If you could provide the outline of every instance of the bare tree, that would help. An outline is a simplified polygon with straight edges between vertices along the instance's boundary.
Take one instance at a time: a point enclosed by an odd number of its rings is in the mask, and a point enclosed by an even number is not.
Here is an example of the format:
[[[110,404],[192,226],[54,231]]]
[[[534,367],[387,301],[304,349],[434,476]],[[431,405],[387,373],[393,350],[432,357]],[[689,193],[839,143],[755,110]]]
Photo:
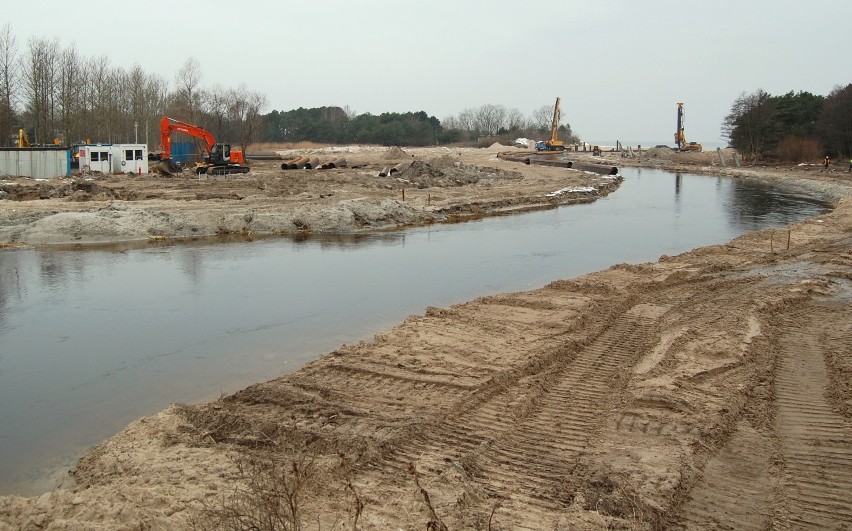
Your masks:
[[[147,108],[145,123],[145,140],[149,148],[156,149],[160,142],[158,131],[158,126],[160,119],[163,115],[167,114],[166,110],[168,98],[168,82],[164,79],[156,75],[149,75],[145,83],[145,96]],[[153,132],[149,137],[148,133],[149,131]]]
[[[550,105],[545,105],[533,111],[532,119],[533,125],[540,133],[550,132],[553,119],[554,106]]]
[[[467,108],[460,112],[458,119],[458,122],[461,130],[469,132],[476,132],[476,127],[475,110]]]
[[[459,120],[454,115],[450,115],[441,120],[441,126],[446,130],[460,130],[461,126]]]
[[[266,107],[267,103],[265,95],[247,90],[244,84],[237,89],[232,91],[229,113],[229,117],[243,151],[246,151],[248,145],[254,141],[261,126],[261,117],[260,112]]]
[[[0,29],[0,133],[2,137],[0,145],[7,146],[11,145],[13,132],[13,125],[18,89],[18,75],[17,38],[12,34],[11,24],[8,23]]]
[[[132,104],[132,92],[130,84],[129,74],[122,68],[117,67],[112,69],[110,76],[110,82],[112,87],[113,95],[110,107],[110,121],[114,135],[113,142],[131,142],[133,137],[132,116],[131,110]]]
[[[28,43],[28,51],[24,61],[22,71],[26,110],[33,128],[33,138],[35,142],[40,143],[46,142],[53,138],[55,133],[55,88],[58,59],[58,41],[39,38],[32,38]]]
[[[126,77],[129,119],[133,128],[133,142],[139,142],[139,128],[142,127],[142,137],[144,140],[144,129],[146,121],[153,111],[146,93],[147,83],[147,76],[138,63],[131,68]]]
[[[91,110],[89,117],[87,135],[100,141],[112,142],[112,132],[110,118],[110,107],[113,93],[110,76],[111,70],[108,58],[104,55],[92,60],[87,67],[87,77],[89,88],[89,94]]]
[[[513,108],[506,111],[504,122],[504,126],[509,131],[526,129],[527,121],[521,111],[516,108]]]
[[[358,114],[356,110],[352,109],[347,105],[343,107],[343,110],[347,118],[351,121],[357,118]]]
[[[242,84],[237,90],[217,86],[209,94],[201,86],[201,72],[198,60],[190,57],[175,76],[175,90],[170,90],[168,82],[159,76],[146,74],[137,63],[129,71],[111,66],[108,57],[82,58],[74,46],[62,50],[57,40],[34,38],[29,41],[23,57],[19,57],[11,25],[0,28],[0,125],[1,145],[12,144],[12,130],[25,125],[35,143],[46,143],[59,136],[66,144],[84,140],[102,142],[146,142],[152,149],[159,143],[158,126],[161,115],[168,115],[209,128],[233,143],[239,142],[244,148],[256,138],[261,129],[261,112],[267,104],[265,95],[250,91]],[[348,110],[341,111],[340,119],[355,117],[355,113]],[[18,101],[22,107],[21,122],[18,126]]]
[[[213,135],[218,139],[224,135],[227,128],[227,121],[233,97],[232,91],[227,90],[217,84],[211,89],[205,92],[204,104],[206,112],[209,116],[210,124],[208,128]]]
[[[56,90],[57,96],[59,117],[58,122],[59,136],[67,143],[81,139],[79,122],[82,91],[82,62],[73,44],[60,53]]]
[[[476,128],[480,133],[491,136],[498,134],[504,123],[506,115],[506,110],[503,105],[486,104],[475,110],[475,118]]]
[[[194,124],[198,119],[197,115],[200,111],[203,104],[203,100],[200,88],[201,72],[199,63],[194,57],[190,57],[178,72],[175,79],[176,87],[175,102],[175,114],[179,115],[181,120],[187,121]]]

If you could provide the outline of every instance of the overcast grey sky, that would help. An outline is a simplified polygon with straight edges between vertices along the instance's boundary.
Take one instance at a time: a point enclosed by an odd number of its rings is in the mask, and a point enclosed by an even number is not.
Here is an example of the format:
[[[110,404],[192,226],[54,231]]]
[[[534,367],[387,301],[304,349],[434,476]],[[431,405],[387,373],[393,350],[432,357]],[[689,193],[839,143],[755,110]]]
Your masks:
[[[203,87],[241,85],[268,96],[268,111],[336,105],[362,113],[423,111],[440,119],[489,103],[518,109],[525,115],[562,97],[562,117],[587,141],[673,142],[677,102],[685,102],[687,140],[711,144],[720,142],[720,125],[738,95],[761,88],[774,95],[801,90],[827,96],[834,86],[852,84],[852,1],[721,0],[701,2],[667,1],[570,0],[525,2],[502,0],[374,0],[297,2],[288,0],[201,1],[151,0],[140,2],[90,0],[83,2],[20,2],[0,16],[0,25],[10,22],[22,53],[31,37],[57,38],[64,48],[74,44],[83,57],[107,56],[113,66],[129,69],[137,62],[146,72],[159,74],[173,84],[176,73],[190,56],[200,63]]]

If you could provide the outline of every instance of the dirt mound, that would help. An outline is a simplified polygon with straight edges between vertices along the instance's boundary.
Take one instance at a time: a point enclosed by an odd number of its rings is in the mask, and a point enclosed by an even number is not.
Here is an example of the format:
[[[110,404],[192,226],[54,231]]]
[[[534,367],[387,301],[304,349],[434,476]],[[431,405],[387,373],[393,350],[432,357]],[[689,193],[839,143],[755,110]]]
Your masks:
[[[411,157],[403,150],[397,146],[393,146],[386,151],[382,156],[382,159],[391,160],[407,158]]]
[[[423,189],[433,187],[454,187],[477,183],[484,175],[482,168],[464,165],[453,157],[443,156],[425,161],[415,161],[399,173],[398,177],[416,185],[417,188]]]
[[[655,147],[643,151],[642,153],[643,157],[652,158],[658,158],[669,159],[673,157],[676,152],[672,149],[667,147]]]

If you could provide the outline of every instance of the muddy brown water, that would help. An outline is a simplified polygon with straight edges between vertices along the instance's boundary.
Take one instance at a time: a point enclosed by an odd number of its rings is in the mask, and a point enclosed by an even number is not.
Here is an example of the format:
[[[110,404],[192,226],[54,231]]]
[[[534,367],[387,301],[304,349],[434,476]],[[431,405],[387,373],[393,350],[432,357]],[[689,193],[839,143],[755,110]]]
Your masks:
[[[373,235],[307,238],[299,240],[279,238],[237,242],[208,241],[176,244],[124,245],[87,249],[0,250],[0,494],[34,495],[54,487],[82,453],[138,417],[155,413],[171,403],[208,400],[292,370],[344,343],[368,339],[412,314],[422,314],[428,306],[445,306],[490,294],[538,288],[553,280],[572,277],[620,263],[646,262],[704,245],[725,242],[745,232],[780,226],[828,211],[828,206],[818,198],[749,181],[630,168],[621,171],[626,180],[616,193],[593,204]]]

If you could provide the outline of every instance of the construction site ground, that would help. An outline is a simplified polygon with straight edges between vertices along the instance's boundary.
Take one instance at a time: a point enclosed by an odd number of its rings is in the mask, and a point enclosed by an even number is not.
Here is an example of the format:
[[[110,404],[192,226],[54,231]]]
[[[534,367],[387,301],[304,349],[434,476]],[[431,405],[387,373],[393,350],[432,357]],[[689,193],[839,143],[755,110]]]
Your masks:
[[[616,189],[620,180],[579,171],[513,163],[497,159],[498,151],[513,149],[498,145],[485,149],[418,148],[344,147],[279,152],[284,158],[307,152],[325,162],[344,157],[348,167],[322,170],[281,170],[282,160],[250,160],[250,174],[198,178],[190,168],[174,177],[165,177],[152,173],[141,176],[92,174],[46,180],[0,177],[0,211],[0,244],[12,245],[138,241],[208,237],[218,235],[293,235],[305,233],[338,233],[385,229],[467,219],[502,213],[552,207],[561,204],[591,201]],[[399,166],[402,170],[381,178],[378,173]],[[584,192],[564,193],[571,188],[584,188]]]
[[[834,198],[834,211],[784,228],[750,233],[729,242],[638,265],[622,264],[574,279],[558,279],[534,291],[489,296],[446,308],[429,308],[366,342],[341,346],[298,371],[205,404],[176,404],[154,416],[140,419],[84,456],[65,485],[39,497],[0,497],[0,529],[275,529],[396,529],[849,529],[852,525],[852,298],[852,173],[812,166],[721,167],[716,153],[651,153],[636,158],[576,156],[610,165],[642,165],[788,183]],[[87,232],[88,224],[39,226],[54,216],[134,212],[137,220],[168,219],[165,225],[143,224],[144,238],[173,238],[189,233],[262,233],[255,221],[277,213],[302,230],[369,229],[549,206],[549,201],[593,200],[593,193],[546,194],[587,184],[610,194],[618,180],[496,160],[492,150],[404,150],[414,163],[443,171],[420,189],[413,176],[377,179],[383,151],[372,148],[372,154],[344,153],[351,164],[363,155],[370,166],[335,173],[285,174],[272,163],[245,176],[200,183],[191,179],[96,178],[97,187],[35,202],[0,201],[0,240],[12,246],[44,242],[107,241],[110,234]],[[213,222],[200,223],[205,205]]]

